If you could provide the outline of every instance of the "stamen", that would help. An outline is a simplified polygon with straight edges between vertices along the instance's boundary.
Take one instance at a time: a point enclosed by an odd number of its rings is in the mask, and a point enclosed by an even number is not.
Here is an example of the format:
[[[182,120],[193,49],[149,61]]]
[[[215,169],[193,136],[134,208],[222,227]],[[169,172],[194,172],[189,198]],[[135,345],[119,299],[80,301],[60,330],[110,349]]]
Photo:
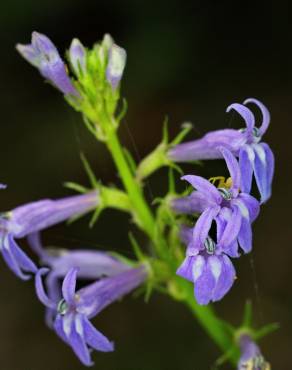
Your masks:
[[[66,314],[68,310],[68,306],[66,301],[63,298],[58,304],[57,310],[60,315],[64,315]]]
[[[204,244],[206,251],[208,254],[213,255],[215,251],[216,245],[212,238],[208,236],[205,241]]]
[[[232,199],[232,195],[231,191],[225,188],[218,188],[218,190],[222,196],[225,200],[230,200]]]

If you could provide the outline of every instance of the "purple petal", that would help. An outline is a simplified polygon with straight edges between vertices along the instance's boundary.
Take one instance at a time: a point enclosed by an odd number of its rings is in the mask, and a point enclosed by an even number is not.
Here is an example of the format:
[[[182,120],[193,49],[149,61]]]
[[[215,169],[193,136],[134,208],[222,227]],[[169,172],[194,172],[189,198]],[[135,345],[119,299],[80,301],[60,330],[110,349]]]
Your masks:
[[[274,155],[268,144],[264,143],[260,143],[262,144],[258,144],[264,149],[266,156],[266,168],[267,184],[266,195],[267,199],[270,198],[271,194],[272,183],[274,174],[275,164],[275,160]]]
[[[37,268],[33,261],[23,252],[21,248],[18,247],[11,234],[8,234],[7,236],[11,252],[19,265],[24,271],[35,273],[37,272]]]
[[[0,190],[8,188],[7,187],[7,185],[5,184],[0,183]]]
[[[68,340],[64,331],[63,326],[63,317],[61,315],[57,315],[57,316],[54,322],[54,329],[57,334],[64,342],[68,344]]]
[[[185,197],[173,199],[171,203],[171,205],[174,211],[178,213],[183,213],[188,214],[199,213],[203,212],[206,208],[210,206],[210,200],[206,197],[205,193],[201,193],[200,191],[195,191],[190,195]]]
[[[17,262],[11,252],[9,246],[2,246],[1,251],[3,258],[5,261],[7,265],[15,274],[17,276],[21,279],[24,280],[28,280],[32,277],[31,276],[23,273],[20,268]],[[4,243],[8,243],[6,242],[5,241],[8,238],[6,238],[5,237]]]
[[[76,286],[77,274],[79,269],[77,268],[71,268],[66,275],[63,281],[62,288],[62,293],[65,300],[69,305],[75,305],[75,292]]]
[[[212,299],[212,297],[213,291],[215,287],[216,281],[212,272],[210,268],[209,264],[205,263],[203,270],[199,277],[196,280],[194,286],[194,291],[195,297],[199,305],[207,305]],[[200,255],[196,258],[201,257]]]
[[[239,155],[239,164],[241,175],[241,190],[246,193],[250,193],[251,189],[252,182],[253,168],[255,156],[254,152],[251,146],[247,145],[246,145],[240,150]]]
[[[268,128],[270,123],[270,114],[268,110],[265,105],[258,100],[253,98],[249,98],[244,101],[243,104],[253,103],[256,104],[261,111],[263,118],[262,123],[259,129],[262,137],[263,134],[264,135]]]
[[[93,365],[90,355],[89,350],[86,344],[84,336],[84,332],[83,323],[81,317],[77,314],[71,324],[71,330],[68,338],[68,342],[72,348],[74,352],[79,359],[85,366],[89,366]]]
[[[238,162],[234,155],[227,149],[221,147],[220,150],[226,162],[232,181],[232,189],[238,192],[241,186],[241,175]]]
[[[35,287],[37,295],[40,301],[47,307],[56,310],[57,306],[57,303],[53,301],[52,300],[46,293],[43,285],[42,278],[43,275],[48,273],[49,271],[49,269],[45,268],[40,268],[35,276]]]
[[[207,180],[199,176],[190,175],[186,175],[181,178],[181,179],[185,180],[191,184],[195,189],[203,194],[206,198],[210,200],[210,204],[212,202],[219,205],[221,203],[222,199],[222,198],[217,188]]]
[[[241,227],[238,236],[238,240],[241,247],[245,253],[249,253],[251,251],[252,247],[252,233],[251,224],[249,220],[244,217],[242,219]]]
[[[110,352],[114,350],[114,346],[113,343],[108,340],[102,333],[97,330],[85,316],[82,317],[83,322],[84,336],[87,344],[94,349],[98,351],[106,352]]]
[[[109,305],[132,291],[144,282],[148,275],[148,272],[143,264],[139,268],[132,268],[127,271],[114,276],[102,279],[81,289],[76,293],[79,297],[78,304],[78,311],[81,313],[85,313],[89,319],[93,317],[102,310]]]
[[[214,206],[216,207],[211,207],[205,210],[198,219],[193,229],[193,239],[188,250],[189,255],[196,254],[198,250],[204,249],[204,243],[207,237],[213,221],[220,210],[220,206]]]
[[[227,223],[223,233],[218,243],[222,248],[227,247],[233,242],[234,242],[238,235],[241,225],[242,216],[240,211],[238,207],[234,206],[230,217],[227,221]]]
[[[255,122],[254,114],[252,113],[250,109],[241,104],[235,103],[227,107],[226,112],[230,112],[230,110],[234,109],[244,120],[247,128],[247,132],[250,133],[252,133],[252,129],[254,128]]]
[[[187,244],[191,243],[193,235],[193,229],[184,225],[181,228],[180,233],[180,237],[182,240],[184,244],[189,245]]]
[[[226,129],[222,130],[219,130],[208,133],[203,138],[196,140],[176,145],[168,151],[168,157],[175,162],[185,162],[199,160],[204,160],[217,159],[222,158],[222,154],[218,149],[218,147],[222,146],[237,154],[239,149],[244,145],[246,141],[246,137],[242,133],[237,130],[231,129]]]
[[[237,205],[241,210],[243,216],[250,219],[251,223],[252,222],[258,217],[260,209],[260,205],[258,201],[252,196],[248,194],[242,193],[240,193],[237,199],[232,202]],[[246,208],[248,212],[248,218],[246,215]]]
[[[271,185],[269,181],[271,170],[272,169],[268,168],[268,164],[266,152],[264,148],[261,144],[254,144],[253,147],[255,152],[254,171],[256,181],[261,197],[261,203],[263,203],[267,201],[270,196],[271,192]]]
[[[194,256],[189,257],[187,256],[184,260],[183,262],[177,270],[176,273],[177,275],[182,277],[192,282],[193,282],[193,266],[195,259],[196,261],[196,256],[192,257]]]
[[[218,301],[222,299],[231,288],[234,282],[236,273],[233,265],[229,258],[225,255],[223,255],[221,259],[221,272],[214,290],[212,300],[214,301]]]
[[[218,246],[217,247],[217,251],[219,247],[220,248],[222,249],[220,250],[227,254],[231,257],[235,258],[239,257],[238,246],[237,240],[236,240],[226,247]],[[224,231],[226,227],[227,221],[219,214],[220,215],[216,217],[215,222],[216,220],[217,236],[217,241],[219,241],[222,237]],[[228,209],[230,215],[229,218],[231,215],[231,210]]]

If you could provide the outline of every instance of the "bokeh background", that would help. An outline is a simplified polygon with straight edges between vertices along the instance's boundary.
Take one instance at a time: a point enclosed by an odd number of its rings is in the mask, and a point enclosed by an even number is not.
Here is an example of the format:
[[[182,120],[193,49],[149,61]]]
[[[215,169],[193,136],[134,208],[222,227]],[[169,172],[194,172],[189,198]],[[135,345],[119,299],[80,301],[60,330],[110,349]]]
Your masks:
[[[128,50],[128,61],[123,83],[123,92],[129,103],[129,112],[120,130],[121,138],[138,160],[157,144],[161,137],[162,120],[168,114],[171,134],[177,133],[182,122],[193,121],[194,129],[190,136],[194,138],[212,129],[237,126],[241,123],[233,116],[225,113],[226,106],[233,102],[239,102],[248,97],[257,97],[269,107],[272,115],[272,123],[265,137],[275,152],[277,163],[272,199],[262,209],[261,216],[254,225],[254,252],[237,261],[238,279],[230,294],[215,306],[221,316],[236,325],[240,322],[245,301],[248,297],[253,301],[256,325],[278,321],[282,329],[262,340],[261,347],[275,370],[290,369],[292,340],[291,247],[291,130],[291,29],[288,10],[282,2],[268,7],[267,2],[185,1],[130,1],[9,0],[1,2],[0,23],[1,51],[1,84],[0,91],[1,113],[1,182],[9,184],[8,190],[1,191],[1,210],[6,211],[22,203],[47,197],[61,197],[71,193],[61,185],[68,180],[89,184],[78,156],[83,151],[104,183],[119,182],[115,169],[103,145],[96,143],[83,127],[80,116],[67,106],[60,94],[44,82],[37,72],[18,56],[13,46],[18,42],[27,43],[33,30],[45,33],[56,43],[63,54],[73,37],[79,37],[84,44],[90,46],[107,32],[111,33],[117,42]],[[112,370],[197,370],[212,369],[219,352],[184,306],[155,294],[146,306],[141,299],[129,298],[108,308],[95,321],[97,327],[116,342],[116,351],[112,354],[94,353],[95,369]],[[0,260],[1,297],[0,302],[0,346],[1,370],[78,370],[83,368],[70,350],[45,326],[43,318],[44,309],[35,296],[32,282],[24,283],[16,278]],[[87,248],[112,249],[132,256],[127,238],[127,217],[116,212],[106,211],[92,230],[87,229],[88,219],[84,219],[68,227],[61,225],[46,231],[44,236],[46,244],[74,248]],[[222,165],[215,161],[204,167],[187,167],[194,173],[209,176],[221,174]],[[163,170],[150,178],[149,187],[154,194],[161,194],[167,173]]]

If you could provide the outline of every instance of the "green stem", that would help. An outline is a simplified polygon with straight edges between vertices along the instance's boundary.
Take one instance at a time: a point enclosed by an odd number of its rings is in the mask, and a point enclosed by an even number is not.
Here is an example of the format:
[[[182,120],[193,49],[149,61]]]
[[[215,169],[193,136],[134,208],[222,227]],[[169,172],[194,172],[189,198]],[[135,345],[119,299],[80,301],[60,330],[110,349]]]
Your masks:
[[[125,156],[118,139],[115,130],[111,130],[107,136],[107,141],[108,148],[111,153],[120,176],[125,187],[127,191],[129,198],[133,205],[138,224],[147,234],[150,239],[153,240],[155,239],[155,222],[152,214],[150,209],[145,201],[140,185],[136,182],[132,174],[127,161],[126,162]]]
[[[211,306],[203,306],[198,304],[194,298],[193,285],[186,281],[178,277],[175,282],[176,286],[176,290],[179,290],[182,295],[181,299],[194,315],[200,324],[212,339],[222,351],[224,353],[228,353],[233,346],[234,348],[234,337],[230,329],[225,322],[225,321],[218,319]],[[228,359],[232,364],[236,365],[237,361],[237,353],[232,353]]]

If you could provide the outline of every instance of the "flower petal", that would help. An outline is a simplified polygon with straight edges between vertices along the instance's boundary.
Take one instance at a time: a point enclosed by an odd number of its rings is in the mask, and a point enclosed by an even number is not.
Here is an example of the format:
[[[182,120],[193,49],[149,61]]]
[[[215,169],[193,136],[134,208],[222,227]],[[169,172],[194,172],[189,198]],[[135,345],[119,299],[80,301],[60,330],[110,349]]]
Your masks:
[[[199,176],[190,175],[186,175],[181,178],[181,179],[185,180],[191,184],[195,189],[203,194],[206,198],[210,200],[210,204],[212,202],[216,204],[220,204],[222,200],[222,198],[217,188],[207,180]]]
[[[262,123],[259,129],[262,137],[263,134],[264,135],[268,128],[270,123],[270,114],[268,110],[265,105],[258,100],[253,98],[248,98],[242,103],[245,104],[252,103],[256,104],[261,111],[263,118]]]
[[[189,246],[188,251],[188,255],[197,254],[197,251],[200,250],[204,249],[204,243],[207,237],[213,221],[220,210],[220,206],[214,206],[216,207],[211,207],[205,210],[198,219],[193,229],[193,239]]]
[[[240,149],[239,154],[239,164],[241,175],[241,190],[246,193],[250,193],[251,189],[252,182],[253,170],[255,155],[253,150],[251,146],[247,145],[245,145]]]
[[[15,259],[21,268],[25,271],[36,273],[38,269],[37,268],[35,264],[22,250],[17,244],[11,234],[7,235],[10,247],[11,252],[13,255]]]
[[[220,150],[226,162],[232,181],[232,189],[236,190],[237,191],[236,196],[241,186],[241,175],[238,162],[234,155],[227,149],[223,147],[220,147]]]
[[[225,255],[223,255],[221,259],[221,264],[222,262],[220,275],[219,277],[213,293],[213,297],[212,300],[214,301],[218,301],[222,299],[231,288],[234,282],[235,278],[235,270],[233,265],[229,258]]]
[[[237,205],[241,210],[243,217],[249,218],[252,223],[258,216],[260,211],[260,205],[257,199],[252,196],[248,194],[242,193],[240,193],[237,199],[232,202]],[[248,211],[248,217],[244,214],[246,213],[245,209],[249,210]]]
[[[213,291],[215,287],[216,281],[212,272],[209,265],[205,263],[203,270],[198,279],[196,279],[194,286],[194,291],[195,297],[199,305],[207,305],[212,299]],[[203,257],[198,255],[197,259],[199,257]]]
[[[68,272],[65,277],[63,281],[62,288],[62,293],[65,300],[69,305],[74,305],[75,303],[75,293],[76,285],[77,275],[79,268],[72,267]]]
[[[251,133],[253,128],[254,128],[255,123],[255,119],[254,115],[249,108],[248,108],[241,104],[235,103],[234,103],[227,107],[226,112],[230,112],[230,110],[234,109],[244,120],[247,128],[247,132],[250,133]]]
[[[237,206],[234,206],[230,217],[227,221],[227,223],[223,233],[219,241],[218,240],[218,245],[223,248],[226,247],[230,246],[231,243],[234,242],[238,235],[241,225],[242,216],[240,210]]]
[[[43,275],[48,273],[49,271],[50,270],[46,268],[42,268],[40,269],[39,269],[35,276],[35,287],[37,295],[40,301],[47,307],[56,310],[57,306],[57,303],[52,300],[46,293],[43,285],[42,278]]]
[[[190,256],[192,257],[187,256],[179,267],[176,272],[177,275],[182,277],[192,282],[193,282],[193,265],[195,261],[196,257]]]
[[[107,339],[102,333],[97,330],[85,316],[82,317],[83,322],[84,336],[86,341],[89,346],[98,351],[106,352],[110,352],[114,350],[114,344]]]
[[[79,314],[76,314],[74,320],[72,320],[72,322],[71,331],[69,335],[68,342],[72,348],[74,352],[79,359],[85,366],[89,366],[93,365],[89,351],[85,341],[83,323],[81,318]]]
[[[249,253],[251,251],[252,247],[252,230],[250,221],[244,217],[242,219],[241,227],[238,236],[238,240],[241,247],[245,253]]]
[[[261,144],[254,144],[253,146],[255,153],[254,170],[256,182],[261,196],[261,203],[263,203],[267,201],[270,196],[271,193],[269,179],[271,171],[272,170],[268,168],[267,156],[265,150],[262,146]]]
[[[57,334],[64,342],[68,344],[68,340],[64,331],[63,326],[63,317],[61,315],[57,315],[57,316],[54,322],[54,329]]]

